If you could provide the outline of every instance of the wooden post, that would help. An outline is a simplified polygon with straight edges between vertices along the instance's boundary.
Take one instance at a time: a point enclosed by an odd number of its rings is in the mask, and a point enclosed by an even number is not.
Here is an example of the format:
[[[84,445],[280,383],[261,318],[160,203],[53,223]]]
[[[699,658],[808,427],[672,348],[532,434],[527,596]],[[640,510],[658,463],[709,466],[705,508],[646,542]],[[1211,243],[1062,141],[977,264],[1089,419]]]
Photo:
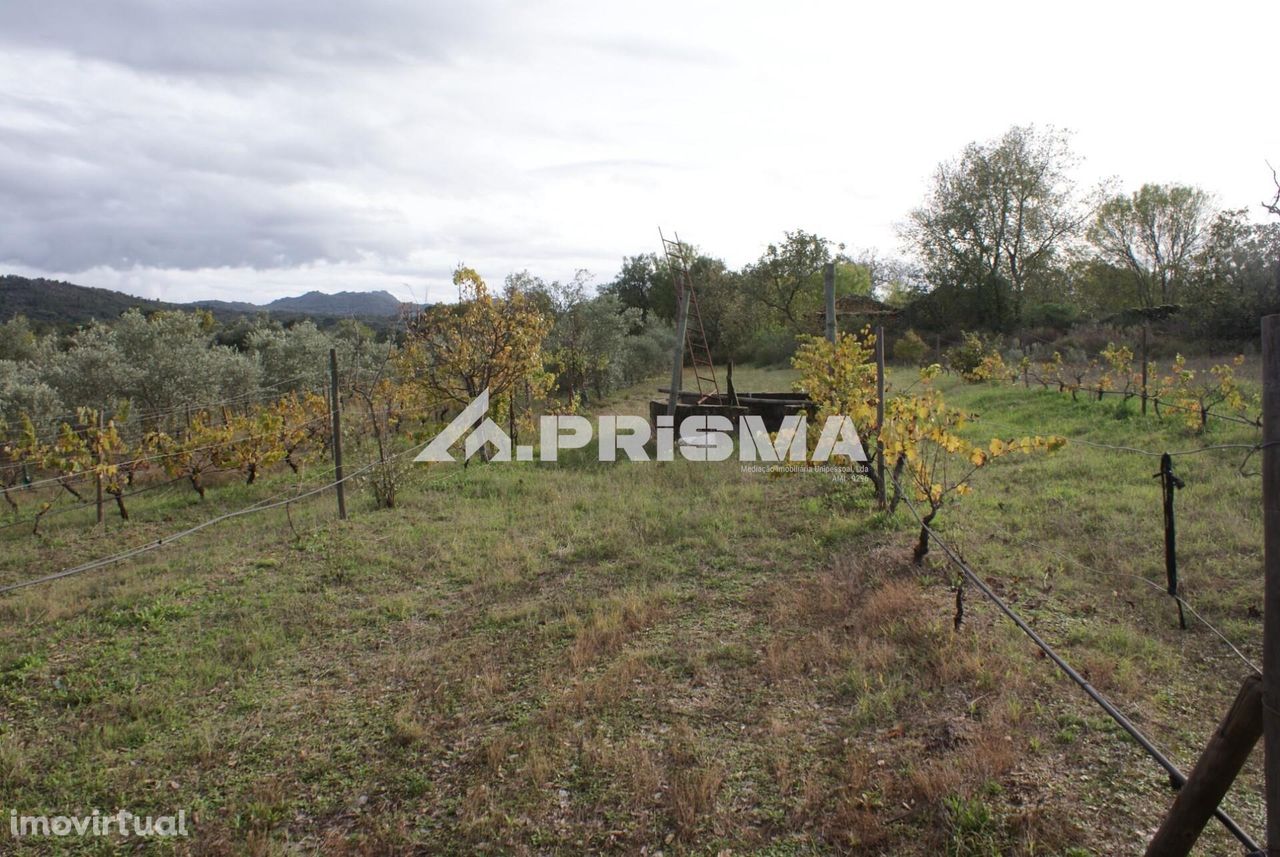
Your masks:
[[[1263,679],[1265,758],[1265,798],[1267,814],[1266,844],[1269,850],[1280,848],[1280,451],[1274,447],[1280,440],[1280,315],[1270,315],[1262,318],[1261,333],[1262,344],[1263,420],[1262,481],[1264,512],[1264,567],[1265,579],[1264,602]]]
[[[96,497],[96,509],[97,523],[100,525],[104,523],[104,492],[102,472],[102,466],[104,462],[102,434],[104,430],[103,412],[100,408],[97,413],[97,430],[96,443],[98,447],[97,464],[95,479]]]
[[[835,262],[824,263],[823,272],[826,313],[826,324],[825,331],[828,341],[834,343],[837,335],[835,297]]]
[[[678,300],[678,308],[676,324],[676,340],[673,352],[672,370],[667,415],[674,417],[682,384],[683,362],[691,289],[682,287]],[[673,277],[679,276],[673,271]]]
[[[1142,329],[1141,350],[1141,411],[1144,417],[1147,413],[1148,389],[1148,322],[1144,320]]]
[[[885,508],[887,500],[885,481],[884,456],[884,448],[879,436],[884,423],[885,371],[885,353],[884,328],[881,324],[876,330],[876,351],[877,401],[876,442],[877,455],[876,459],[878,500],[881,508]]]
[[[1232,706],[1211,737],[1198,762],[1179,791],[1167,815],[1145,852],[1146,857],[1182,857],[1190,853],[1200,834],[1243,766],[1263,730],[1262,681],[1257,675],[1250,675],[1245,680]]]
[[[345,501],[345,485],[343,471],[340,411],[340,401],[336,349],[330,348],[331,399],[332,429],[333,435],[332,442],[334,459],[335,487],[336,487],[339,519],[345,520],[347,516]]]
[[[516,395],[514,387],[510,393],[509,406],[509,433],[513,447],[517,442],[516,409]]]
[[[1180,626],[1183,631],[1187,629],[1182,603],[1178,598],[1178,584],[1174,500],[1175,490],[1184,487],[1182,480],[1175,476],[1172,469],[1172,460],[1170,454],[1166,452],[1161,457],[1160,473],[1156,475],[1161,479],[1163,499],[1165,560],[1166,564],[1167,592],[1177,603]]]

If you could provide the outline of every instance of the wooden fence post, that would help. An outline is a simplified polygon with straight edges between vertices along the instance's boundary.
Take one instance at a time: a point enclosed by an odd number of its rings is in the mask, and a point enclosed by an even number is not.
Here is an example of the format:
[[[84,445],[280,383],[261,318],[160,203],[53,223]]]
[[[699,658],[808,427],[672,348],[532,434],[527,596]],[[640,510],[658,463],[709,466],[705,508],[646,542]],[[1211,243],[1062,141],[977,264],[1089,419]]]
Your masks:
[[[1148,386],[1148,322],[1144,320],[1142,329],[1141,350],[1141,411],[1143,416],[1147,415]]]
[[[887,495],[885,483],[884,452],[884,447],[880,437],[884,422],[885,372],[885,355],[884,328],[881,324],[876,330],[876,351],[877,397],[876,442],[877,493],[880,507],[884,510],[887,500]]]
[[[103,451],[103,440],[102,436],[104,429],[103,413],[100,408],[97,413],[97,428],[96,443],[98,447],[97,456],[97,465],[95,478],[96,498],[96,518],[99,525],[104,524],[104,493],[102,467],[105,462]]]
[[[825,334],[829,342],[835,343],[837,334],[835,299],[835,265],[832,261],[824,264],[823,273],[825,295],[826,317]]]
[[[682,288],[682,293],[679,297],[676,324],[676,338],[673,354],[672,370],[667,415],[674,418],[682,384],[683,362],[691,293],[691,288]]]
[[[1179,791],[1167,815],[1145,852],[1146,857],[1183,857],[1189,853],[1259,739],[1263,729],[1262,682],[1258,676],[1250,675],[1245,680],[1232,706],[1211,737],[1198,762]]]
[[[1161,458],[1160,472],[1156,476],[1161,479],[1163,500],[1165,560],[1166,566],[1167,592],[1177,603],[1180,628],[1185,631],[1187,627],[1182,603],[1178,595],[1179,587],[1177,565],[1174,496],[1176,490],[1184,487],[1183,481],[1173,473],[1171,456],[1166,451]]]
[[[343,471],[340,410],[340,400],[336,349],[330,348],[331,399],[332,428],[333,434],[332,442],[334,458],[335,485],[337,493],[338,514],[340,519],[345,520],[347,516],[345,501],[345,485]]]
[[[1262,350],[1263,415],[1262,484],[1264,512],[1264,560],[1265,588],[1264,593],[1263,688],[1265,762],[1266,844],[1271,852],[1280,847],[1280,452],[1274,446],[1280,442],[1280,314],[1263,317],[1261,328]]]

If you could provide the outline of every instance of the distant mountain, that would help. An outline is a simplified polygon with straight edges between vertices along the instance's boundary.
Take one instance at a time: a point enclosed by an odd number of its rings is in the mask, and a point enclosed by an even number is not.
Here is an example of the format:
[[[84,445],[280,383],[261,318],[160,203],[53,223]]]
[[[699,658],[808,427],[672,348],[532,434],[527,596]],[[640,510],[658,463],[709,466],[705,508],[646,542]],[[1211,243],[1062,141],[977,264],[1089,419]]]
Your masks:
[[[94,319],[114,319],[134,306],[146,312],[177,309],[176,305],[132,296],[112,290],[80,286],[65,282],[5,275],[0,277],[0,322],[20,314],[39,325],[59,327],[71,324],[82,324]]]
[[[267,313],[284,321],[311,318],[320,323],[342,318],[357,318],[370,323],[379,330],[388,327],[390,321],[412,305],[403,304],[387,291],[325,293],[313,291],[300,296],[283,298],[261,305],[246,302],[209,300],[180,304],[141,298],[111,290],[77,285],[68,282],[0,275],[0,322],[20,314],[42,327],[67,328],[85,324],[95,319],[110,321],[134,306],[145,312],[164,310],[208,310],[220,321],[230,321],[240,317]]]
[[[261,306],[245,302],[213,300],[202,300],[183,305],[192,308],[208,309],[216,315],[222,312],[236,314],[253,314],[263,310]]]
[[[332,316],[396,316],[402,309],[402,303],[386,290],[372,292],[341,292],[333,294],[312,291],[300,296],[280,298],[264,306],[268,311],[313,314]]]

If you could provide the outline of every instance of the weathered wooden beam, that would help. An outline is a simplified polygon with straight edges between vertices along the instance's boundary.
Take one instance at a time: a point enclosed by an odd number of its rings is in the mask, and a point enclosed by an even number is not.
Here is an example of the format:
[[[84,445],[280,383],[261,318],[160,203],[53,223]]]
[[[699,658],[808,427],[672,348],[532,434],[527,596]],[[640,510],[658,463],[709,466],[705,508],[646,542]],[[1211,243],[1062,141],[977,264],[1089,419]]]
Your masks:
[[[676,336],[673,351],[670,390],[667,412],[668,416],[674,417],[679,399],[682,382],[683,366],[691,290],[687,285],[683,289],[678,301],[676,325]],[[679,276],[674,271],[672,277]]]
[[[827,340],[833,343],[836,341],[837,331],[835,289],[835,266],[834,262],[828,262],[823,267],[826,313],[825,333]]]
[[[1280,449],[1276,449],[1280,441],[1280,314],[1263,317],[1261,325],[1263,401],[1262,452],[1261,476],[1264,513],[1264,620],[1263,639],[1265,783],[1267,829],[1266,846],[1273,851],[1280,847]]]
[[[1202,831],[1243,766],[1263,731],[1262,681],[1260,676],[1250,675],[1245,680],[1232,706],[1211,737],[1198,762],[1179,791],[1169,812],[1146,850],[1146,857],[1181,857],[1190,853]]]

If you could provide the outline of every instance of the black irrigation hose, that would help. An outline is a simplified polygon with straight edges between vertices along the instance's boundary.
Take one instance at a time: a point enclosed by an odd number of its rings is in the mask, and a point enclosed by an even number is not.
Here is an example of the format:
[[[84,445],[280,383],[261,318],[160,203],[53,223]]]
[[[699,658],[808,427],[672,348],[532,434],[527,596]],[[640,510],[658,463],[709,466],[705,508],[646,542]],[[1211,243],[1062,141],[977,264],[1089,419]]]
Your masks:
[[[922,528],[969,580],[1000,610],[1012,621],[1074,682],[1083,690],[1158,763],[1166,770],[1176,788],[1181,788],[1187,778],[1174,763],[1169,759],[1121,712],[1068,663],[1018,614],[989,587],[986,583],[922,518],[895,476],[893,481],[903,501]],[[1214,814],[1232,835],[1252,853],[1261,852],[1262,848],[1220,807],[1215,807]]]

